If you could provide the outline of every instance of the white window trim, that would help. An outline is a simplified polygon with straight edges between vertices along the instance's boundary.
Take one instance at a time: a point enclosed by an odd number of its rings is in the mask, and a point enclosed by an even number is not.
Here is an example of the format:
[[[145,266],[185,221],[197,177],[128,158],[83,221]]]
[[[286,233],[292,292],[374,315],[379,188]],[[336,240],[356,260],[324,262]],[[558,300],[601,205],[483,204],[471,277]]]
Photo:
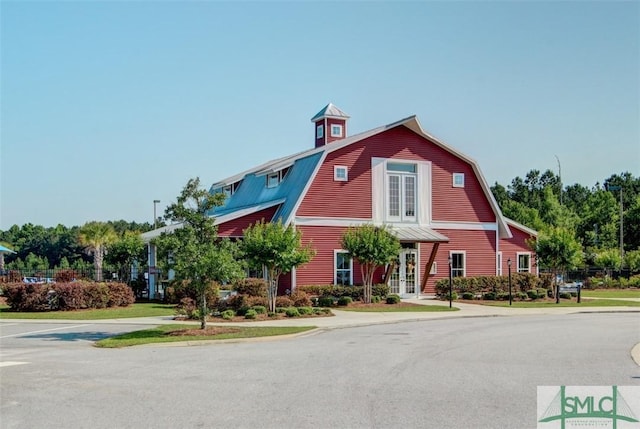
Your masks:
[[[277,172],[275,173],[271,173],[267,175],[267,188],[273,188],[277,187],[280,183],[281,179],[281,172]],[[275,184],[271,183],[270,178],[274,178],[275,176],[276,182]]]
[[[497,253],[497,275],[500,276],[501,276],[503,271],[502,268],[502,253],[501,251]]]
[[[337,165],[335,166],[334,167],[334,181],[348,181],[348,166]],[[345,177],[339,177],[337,172],[341,169],[343,169],[345,173]]]
[[[334,251],[333,268],[333,285],[337,284],[337,255],[340,254],[348,254],[349,252],[345,250],[341,249],[335,249]],[[349,268],[350,272],[349,281],[351,286],[353,286],[353,258],[349,258]]]
[[[330,136],[333,137],[342,137],[343,135],[343,126],[340,124],[331,124],[330,127]],[[339,133],[334,133],[334,127],[336,127],[339,129]]]
[[[421,197],[420,182],[420,174],[419,161],[412,160],[392,159],[385,160],[384,167],[384,187],[383,191],[385,204],[384,209],[384,219],[389,222],[396,223],[419,223],[420,201]],[[391,216],[389,213],[389,179],[391,175],[399,177],[399,196],[400,212],[399,216]],[[410,176],[414,178],[414,216],[407,216],[403,213],[406,209],[405,192],[405,178]],[[416,173],[388,170],[387,163],[416,165]]]
[[[453,187],[464,188],[465,178],[464,173],[453,173],[452,176],[452,185]],[[457,183],[456,179],[461,177],[461,182],[463,183]]]
[[[463,273],[462,277],[466,277],[467,260],[466,259],[466,251],[462,250],[453,250],[449,251],[449,256],[452,260],[453,261],[453,255],[456,254],[462,254],[463,256]],[[453,270],[453,262],[450,269]]]
[[[531,272],[532,259],[531,252],[517,252],[516,255],[516,273],[525,272],[531,273]],[[525,271],[521,271],[520,262],[520,256],[523,255],[527,255],[529,258],[529,265],[527,270]]]
[[[316,139],[320,139],[324,137],[324,125],[322,124],[320,124],[316,126]]]

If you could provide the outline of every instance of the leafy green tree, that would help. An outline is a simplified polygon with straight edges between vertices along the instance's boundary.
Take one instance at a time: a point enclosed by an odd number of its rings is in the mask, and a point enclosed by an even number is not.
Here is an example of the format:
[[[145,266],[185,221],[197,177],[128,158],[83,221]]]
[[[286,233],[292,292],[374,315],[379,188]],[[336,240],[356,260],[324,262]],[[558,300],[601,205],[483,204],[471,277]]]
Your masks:
[[[612,270],[619,270],[621,267],[621,257],[619,249],[611,248],[613,249],[605,249],[601,250],[597,253],[595,257],[594,262],[597,267],[605,269],[610,272]]]
[[[252,225],[243,231],[243,239],[240,246],[250,264],[254,266],[263,266],[267,268],[269,286],[268,291],[268,303],[270,311],[275,311],[278,283],[280,275],[288,273],[294,268],[309,262],[315,254],[310,245],[304,246],[301,239],[301,233],[291,225],[285,227],[281,222],[267,222],[263,220]]]
[[[175,229],[169,233],[164,233],[154,242],[161,248],[161,252],[170,255],[168,267],[174,270],[176,280],[185,280],[189,287],[194,289],[198,297],[200,326],[205,330],[208,311],[207,307],[206,292],[212,282],[223,282],[232,281],[244,276],[244,270],[239,258],[237,246],[227,239],[219,240],[214,218],[206,213],[223,203],[224,194],[212,194],[201,188],[199,178],[189,180],[178,197],[177,202],[168,206],[165,211],[165,218],[175,223],[180,223],[181,227]]]
[[[618,206],[612,194],[603,190],[594,190],[588,197],[581,211],[579,224],[577,230],[578,234],[583,238],[583,245],[600,248],[612,248],[617,245],[619,237],[619,213]]]
[[[629,269],[631,273],[634,273],[640,271],[640,250],[632,250],[634,251],[629,251],[625,253],[625,264]]]
[[[571,229],[562,227],[550,227],[540,233],[536,240],[533,243],[539,266],[544,268],[548,268],[552,271],[554,280],[559,272],[574,269],[581,265],[584,258],[582,248],[574,233]]]
[[[134,263],[144,261],[146,257],[145,245],[139,233],[126,230],[119,239],[111,244],[105,257],[105,261],[118,268],[118,276],[120,280],[127,283],[130,282],[131,267]]]
[[[342,240],[342,246],[349,254],[353,258],[360,264],[364,285],[364,303],[371,303],[373,276],[377,268],[391,262],[398,257],[401,247],[399,240],[390,231],[385,225],[381,227],[369,224],[360,226],[348,228],[343,235]]]
[[[103,262],[108,246],[117,240],[117,235],[111,226],[107,223],[94,221],[85,224],[79,231],[78,240],[81,245],[85,248],[87,252],[93,256],[94,268],[94,279],[97,281],[103,281],[103,274],[102,272]]]
[[[640,249],[640,195],[638,195],[625,212],[624,217],[624,247],[628,250]]]

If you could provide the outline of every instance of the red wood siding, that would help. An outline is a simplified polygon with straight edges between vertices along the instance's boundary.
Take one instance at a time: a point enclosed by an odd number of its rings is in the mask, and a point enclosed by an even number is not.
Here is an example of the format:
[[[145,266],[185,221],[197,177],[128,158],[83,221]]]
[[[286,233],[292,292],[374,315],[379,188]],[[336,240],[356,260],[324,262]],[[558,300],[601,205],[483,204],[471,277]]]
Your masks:
[[[218,225],[218,235],[224,237],[241,237],[243,234],[243,230],[252,224],[263,219],[266,221],[271,221],[275,213],[279,206],[278,205],[256,212],[252,214],[229,221]]]
[[[450,239],[450,243],[441,243],[438,250],[435,260],[437,264],[437,274],[428,278],[427,284],[423,293],[435,293],[435,281],[444,278],[448,278],[448,259],[450,251],[465,251],[466,277],[485,275],[496,275],[496,231],[464,230],[437,230]],[[432,243],[421,243],[420,250],[420,269],[421,278],[425,273],[423,272],[431,251]]]
[[[511,239],[501,239],[499,245],[499,251],[502,252],[502,274],[507,276],[508,270],[507,260],[510,258],[512,261],[512,273],[517,271],[517,252],[531,252],[531,273],[536,274],[537,272],[537,266],[535,258],[535,252],[530,249],[526,241],[535,237],[524,231],[510,225],[510,229],[513,236]]]
[[[312,243],[313,248],[316,250],[316,254],[310,262],[301,267],[296,270],[296,285],[314,285],[333,284],[334,280],[334,250],[341,250],[341,238],[346,228],[340,227],[323,227],[297,226],[298,230],[302,232],[302,240],[304,244]],[[354,284],[362,284],[362,279],[360,267],[355,261],[353,267],[353,276]],[[383,269],[378,269],[374,281],[379,283],[383,273]]]
[[[296,215],[303,216],[372,218],[371,161],[373,157],[413,160],[426,160],[432,162],[432,218],[436,221],[495,222],[496,218],[486,197],[470,165],[431,142],[414,133],[406,127],[400,126],[328,154],[306,195]],[[337,182],[333,180],[335,165],[348,166],[348,182]],[[452,176],[454,172],[465,173],[465,188],[456,188],[452,187]]]

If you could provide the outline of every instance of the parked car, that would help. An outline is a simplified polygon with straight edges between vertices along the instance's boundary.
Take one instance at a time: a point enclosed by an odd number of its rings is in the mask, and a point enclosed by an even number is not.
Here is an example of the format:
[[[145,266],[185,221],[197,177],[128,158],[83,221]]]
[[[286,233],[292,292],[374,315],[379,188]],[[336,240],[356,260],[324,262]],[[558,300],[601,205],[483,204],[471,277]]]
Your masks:
[[[24,282],[22,283],[36,284],[55,283],[55,281],[53,278],[35,277],[23,277],[22,281]]]
[[[579,281],[578,282],[568,283],[563,284],[559,286],[559,292],[561,293],[563,292],[576,293],[578,292],[578,288],[582,288],[583,286],[583,282]]]

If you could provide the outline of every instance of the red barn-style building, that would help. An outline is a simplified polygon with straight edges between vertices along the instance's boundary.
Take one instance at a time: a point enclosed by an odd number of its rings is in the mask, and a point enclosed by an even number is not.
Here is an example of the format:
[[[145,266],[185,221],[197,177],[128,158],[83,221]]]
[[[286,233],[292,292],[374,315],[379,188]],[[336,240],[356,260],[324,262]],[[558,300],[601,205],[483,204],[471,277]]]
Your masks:
[[[220,236],[241,238],[243,229],[261,219],[291,224],[301,231],[304,243],[311,243],[317,254],[310,262],[280,279],[280,291],[292,290],[301,285],[340,284],[352,285],[362,283],[360,268],[340,246],[342,234],[349,227],[370,223],[389,226],[403,244],[397,263],[391,270],[379,269],[374,280],[380,282],[387,280],[393,292],[405,297],[434,294],[435,280],[448,277],[450,260],[453,276],[499,275],[507,272],[507,261],[511,260],[513,272],[538,272],[534,256],[526,242],[538,233],[503,216],[477,163],[472,159],[425,132],[415,115],[353,136],[346,135],[349,116],[331,103],[310,119],[314,124],[314,148],[291,156],[277,159],[213,184],[210,192],[224,192],[228,197],[224,205],[213,210]],[[148,239],[159,234],[162,229],[145,234]],[[151,251],[150,266],[155,265]]]

